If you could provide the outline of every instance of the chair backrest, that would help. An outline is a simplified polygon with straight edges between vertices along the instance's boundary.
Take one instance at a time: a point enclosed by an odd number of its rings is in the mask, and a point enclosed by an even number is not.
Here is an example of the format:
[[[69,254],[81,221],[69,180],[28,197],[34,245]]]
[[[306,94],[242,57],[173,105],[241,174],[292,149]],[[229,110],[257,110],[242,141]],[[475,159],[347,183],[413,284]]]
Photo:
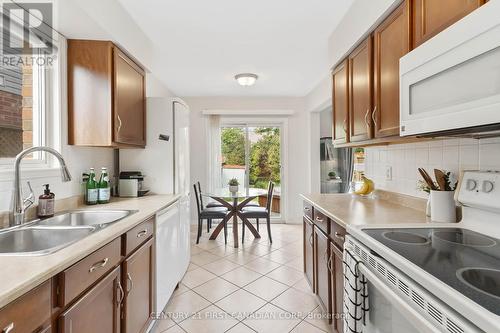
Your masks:
[[[205,208],[203,203],[202,192],[200,183],[198,180],[197,185],[199,194],[200,206],[202,210]]]
[[[274,186],[275,186],[273,182],[271,181],[269,181],[267,197],[266,207],[266,211],[270,213],[271,212],[271,208],[273,195]]]
[[[201,213],[201,209],[202,209],[200,206],[200,194],[198,192],[197,186],[195,183],[193,186],[195,194],[196,201],[197,207],[198,217]]]

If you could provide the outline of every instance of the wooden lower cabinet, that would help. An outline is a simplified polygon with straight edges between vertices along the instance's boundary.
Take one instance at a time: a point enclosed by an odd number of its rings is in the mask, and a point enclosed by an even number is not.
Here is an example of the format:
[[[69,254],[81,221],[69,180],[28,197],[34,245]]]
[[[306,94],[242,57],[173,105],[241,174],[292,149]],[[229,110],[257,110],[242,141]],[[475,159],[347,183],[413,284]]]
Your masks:
[[[87,292],[71,306],[59,316],[58,323],[59,333],[120,333],[120,306],[123,295],[121,284],[121,272],[119,266],[110,273]]]
[[[330,309],[330,276],[328,266],[330,256],[329,251],[329,242],[328,237],[318,228],[314,228],[314,236],[316,247],[316,254],[315,258],[316,268],[316,277],[315,281],[316,289],[316,294],[320,302],[324,309]]]
[[[344,312],[343,303],[343,295],[344,291],[343,282],[343,256],[342,252],[334,242],[330,242],[329,246],[330,252],[328,269],[329,267],[330,281],[331,285],[330,292],[330,300],[331,302],[329,312],[332,316],[332,325],[333,331],[340,333],[343,332],[343,324],[344,318],[340,315]]]
[[[150,316],[153,311],[153,278],[152,274],[153,270],[153,240],[151,239],[143,245],[124,261],[123,266],[123,278],[122,283],[125,289],[125,294],[122,311],[123,326],[122,331],[128,333],[140,333],[145,332],[150,322]]]
[[[309,283],[314,293],[315,290],[315,275],[314,270],[315,266],[314,261],[314,253],[315,255],[314,246],[314,225],[307,217],[303,217],[303,234],[304,258],[304,271],[307,282]]]

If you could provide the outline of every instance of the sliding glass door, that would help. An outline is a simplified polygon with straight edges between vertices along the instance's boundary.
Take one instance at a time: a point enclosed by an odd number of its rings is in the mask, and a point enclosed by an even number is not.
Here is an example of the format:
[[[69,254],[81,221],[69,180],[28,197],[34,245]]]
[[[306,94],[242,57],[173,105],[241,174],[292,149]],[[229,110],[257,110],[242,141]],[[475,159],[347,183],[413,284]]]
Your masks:
[[[246,188],[254,188],[267,189],[269,181],[275,182],[275,188],[271,208],[273,217],[280,217],[282,209],[281,185],[282,183],[282,131],[281,126],[272,124],[250,124],[232,125],[221,126],[221,135],[222,171],[221,177],[223,186],[227,186],[230,179],[234,178],[238,179],[239,183]],[[267,197],[263,196],[254,200],[262,206],[265,206]]]

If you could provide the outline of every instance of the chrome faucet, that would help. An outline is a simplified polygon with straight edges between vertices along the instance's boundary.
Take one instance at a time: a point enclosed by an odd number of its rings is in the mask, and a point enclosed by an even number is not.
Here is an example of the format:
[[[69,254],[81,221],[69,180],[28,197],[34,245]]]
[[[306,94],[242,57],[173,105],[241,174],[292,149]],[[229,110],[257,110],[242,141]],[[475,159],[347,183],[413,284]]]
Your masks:
[[[14,195],[13,196],[12,209],[9,224],[11,227],[25,223],[25,211],[34,203],[35,199],[30,183],[27,181],[30,192],[30,195],[24,200],[21,190],[20,171],[20,163],[25,156],[37,151],[44,151],[53,155],[57,158],[60,164],[61,176],[63,182],[67,182],[71,180],[71,176],[64,160],[61,154],[52,148],[41,146],[33,147],[24,150],[16,156],[15,161]]]

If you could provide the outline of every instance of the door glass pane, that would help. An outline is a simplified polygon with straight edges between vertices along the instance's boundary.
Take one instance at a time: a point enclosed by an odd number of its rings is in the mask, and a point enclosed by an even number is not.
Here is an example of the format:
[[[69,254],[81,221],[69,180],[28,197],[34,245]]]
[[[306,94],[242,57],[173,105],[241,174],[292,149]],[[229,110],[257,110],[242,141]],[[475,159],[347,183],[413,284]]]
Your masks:
[[[230,180],[234,178],[238,179],[240,191],[245,188],[246,158],[245,152],[246,150],[246,131],[245,127],[223,127],[221,130],[221,143],[222,165],[221,171],[222,173],[221,178],[223,187],[227,187]]]
[[[280,216],[281,204],[281,132],[279,127],[248,127],[249,151],[249,187],[254,188],[267,189],[269,181],[275,182],[275,187],[271,209],[273,217]],[[260,206],[266,206],[266,196],[262,196],[256,199]]]

